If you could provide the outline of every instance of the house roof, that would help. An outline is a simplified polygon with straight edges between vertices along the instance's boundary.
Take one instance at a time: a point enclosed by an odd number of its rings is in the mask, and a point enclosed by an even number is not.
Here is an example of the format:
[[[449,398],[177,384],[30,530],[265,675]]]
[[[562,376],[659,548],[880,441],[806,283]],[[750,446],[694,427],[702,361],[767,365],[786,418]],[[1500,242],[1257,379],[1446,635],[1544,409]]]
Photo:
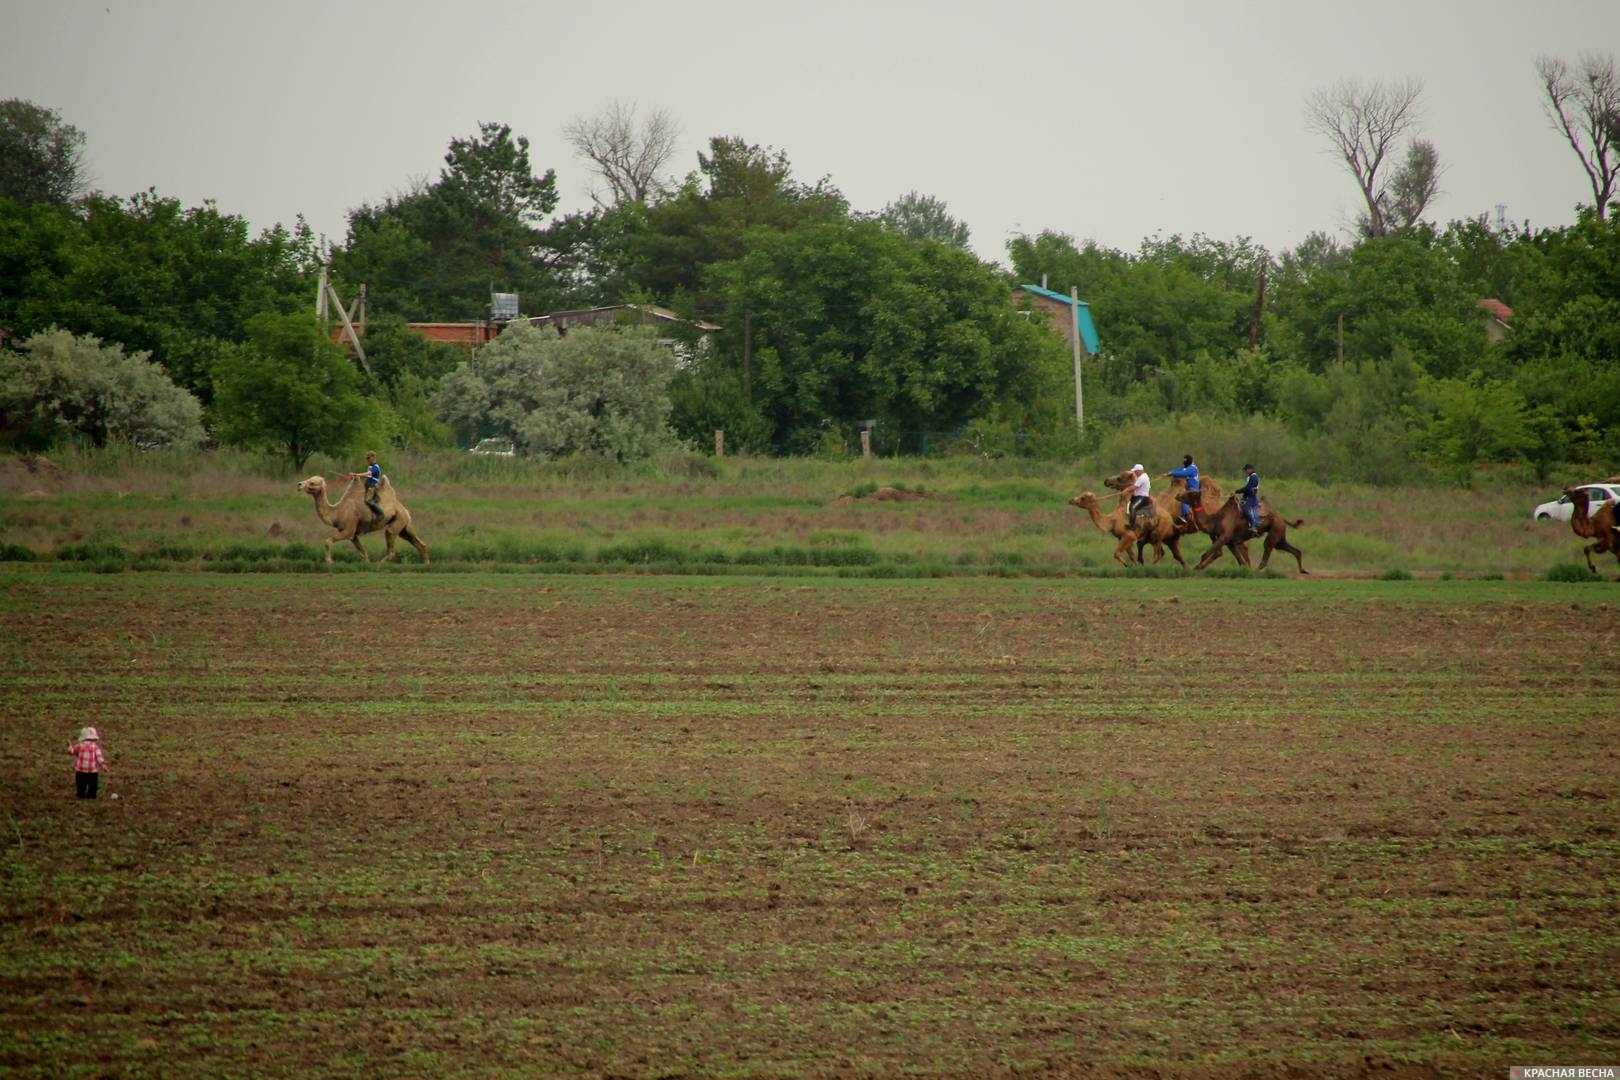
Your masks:
[[[599,323],[618,321],[621,312],[634,312],[643,320],[650,319],[660,322],[688,322],[697,329],[710,333],[721,330],[720,326],[697,320],[686,320],[671,310],[651,305],[622,304],[595,308],[552,312],[542,316],[524,317],[515,321],[525,321],[535,326],[560,324],[566,327],[571,324],[592,325]]]
[[[1024,284],[1016,288],[1066,305],[1077,304],[1077,315],[1082,340],[1088,352],[1094,354],[1100,352],[1100,340],[1089,310],[1089,305],[1084,301],[1075,301],[1069,296],[1034,284]]]
[[[1511,308],[1499,300],[1491,298],[1478,300],[1478,306],[1489,312],[1496,318],[1505,323],[1512,319],[1514,313]]]

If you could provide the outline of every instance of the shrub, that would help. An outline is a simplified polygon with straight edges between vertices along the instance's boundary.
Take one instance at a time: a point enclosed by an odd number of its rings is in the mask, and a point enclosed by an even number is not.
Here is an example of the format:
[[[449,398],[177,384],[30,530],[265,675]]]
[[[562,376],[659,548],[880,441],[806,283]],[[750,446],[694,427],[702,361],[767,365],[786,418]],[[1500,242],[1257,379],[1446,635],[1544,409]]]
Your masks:
[[[1572,563],[1558,563],[1548,568],[1544,575],[1544,580],[1551,582],[1588,582],[1602,579],[1585,565]]]

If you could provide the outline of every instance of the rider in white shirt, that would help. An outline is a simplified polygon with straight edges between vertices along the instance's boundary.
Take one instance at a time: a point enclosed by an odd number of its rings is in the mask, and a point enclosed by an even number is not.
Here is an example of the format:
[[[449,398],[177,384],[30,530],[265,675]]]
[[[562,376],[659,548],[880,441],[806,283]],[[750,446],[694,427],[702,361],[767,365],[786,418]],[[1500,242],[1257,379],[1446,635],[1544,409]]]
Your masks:
[[[1134,477],[1132,496],[1128,508],[1128,526],[1135,529],[1137,515],[1151,505],[1150,495],[1151,479],[1142,465],[1140,463],[1133,465],[1132,470]]]

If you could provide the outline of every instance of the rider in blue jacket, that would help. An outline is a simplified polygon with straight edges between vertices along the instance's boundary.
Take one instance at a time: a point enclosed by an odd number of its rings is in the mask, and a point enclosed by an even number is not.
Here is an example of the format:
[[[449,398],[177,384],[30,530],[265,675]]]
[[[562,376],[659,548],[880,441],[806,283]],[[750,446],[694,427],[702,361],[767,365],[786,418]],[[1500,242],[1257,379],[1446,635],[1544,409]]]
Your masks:
[[[1199,469],[1194,462],[1192,455],[1188,454],[1184,456],[1184,463],[1183,467],[1171,470],[1163,475],[1173,479],[1177,478],[1182,479],[1186,482],[1186,488],[1189,492],[1200,491]],[[1175,522],[1178,526],[1183,525],[1189,516],[1191,509],[1187,502],[1181,502],[1180,507],[1180,518]]]
[[[1251,463],[1243,466],[1246,477],[1245,485],[1237,492],[1246,520],[1251,529],[1257,532],[1260,530],[1260,478]]]

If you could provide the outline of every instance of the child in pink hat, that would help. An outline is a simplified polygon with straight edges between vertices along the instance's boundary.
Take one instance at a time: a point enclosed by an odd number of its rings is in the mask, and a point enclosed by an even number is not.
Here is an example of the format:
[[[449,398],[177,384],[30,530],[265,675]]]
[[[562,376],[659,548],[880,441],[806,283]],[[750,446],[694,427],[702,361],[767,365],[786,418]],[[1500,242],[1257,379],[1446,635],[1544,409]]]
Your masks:
[[[68,749],[74,760],[75,770],[76,792],[79,799],[96,799],[100,773],[109,771],[97,729],[93,725],[82,728],[77,740],[69,742]]]

